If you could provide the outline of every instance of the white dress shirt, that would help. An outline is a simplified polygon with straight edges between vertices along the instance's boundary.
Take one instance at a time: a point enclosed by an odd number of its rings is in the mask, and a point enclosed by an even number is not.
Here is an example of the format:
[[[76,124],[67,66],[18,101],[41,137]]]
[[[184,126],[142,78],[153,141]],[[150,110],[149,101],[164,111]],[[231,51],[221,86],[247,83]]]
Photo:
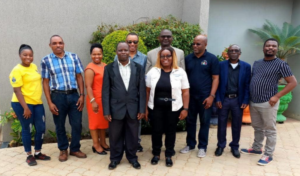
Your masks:
[[[131,72],[130,63],[130,59],[129,62],[125,65],[123,66],[119,61],[118,59],[118,63],[120,74],[121,76],[126,89],[128,92],[128,88],[130,79]]]

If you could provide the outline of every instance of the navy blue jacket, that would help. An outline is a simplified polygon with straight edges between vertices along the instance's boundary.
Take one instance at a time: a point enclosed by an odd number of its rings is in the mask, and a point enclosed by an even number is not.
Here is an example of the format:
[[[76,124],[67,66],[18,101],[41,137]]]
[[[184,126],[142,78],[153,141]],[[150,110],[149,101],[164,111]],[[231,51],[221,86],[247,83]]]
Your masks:
[[[238,93],[238,97],[239,105],[245,104],[249,104],[249,99],[250,95],[249,88],[251,76],[251,65],[243,61],[239,60],[239,74]],[[217,102],[221,101],[222,105],[225,98],[225,96],[228,80],[228,76],[229,60],[226,60],[219,63],[219,70],[220,68],[219,76],[219,85],[216,94],[216,102]]]

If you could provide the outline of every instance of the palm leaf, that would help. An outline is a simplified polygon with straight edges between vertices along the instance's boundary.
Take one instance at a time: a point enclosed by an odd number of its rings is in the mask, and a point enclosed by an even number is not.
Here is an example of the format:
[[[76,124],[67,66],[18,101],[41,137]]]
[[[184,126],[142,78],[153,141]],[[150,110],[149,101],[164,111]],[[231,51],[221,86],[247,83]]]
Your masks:
[[[262,40],[265,40],[272,37],[268,32],[261,29],[250,29],[248,30],[255,34],[259,36]]]

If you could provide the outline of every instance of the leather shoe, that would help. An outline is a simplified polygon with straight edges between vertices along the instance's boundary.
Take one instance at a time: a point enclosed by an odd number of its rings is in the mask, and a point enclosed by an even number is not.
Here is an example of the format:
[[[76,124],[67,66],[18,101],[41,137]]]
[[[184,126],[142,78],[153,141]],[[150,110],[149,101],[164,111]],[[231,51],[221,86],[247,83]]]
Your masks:
[[[231,151],[232,155],[236,158],[240,158],[240,154],[239,150],[235,149],[231,149]]]
[[[102,152],[98,152],[93,146],[92,149],[93,153],[96,153],[100,155],[108,155],[106,154],[108,153],[103,150]]]
[[[82,152],[79,150],[80,151],[72,152],[70,150],[70,155],[75,156],[79,158],[87,158],[87,155]]]
[[[131,161],[133,162],[129,162],[132,164],[133,168],[138,169],[142,168],[141,167],[141,166],[138,161]]]
[[[219,147],[218,146],[215,152],[215,156],[221,156],[224,150],[223,148]]]
[[[171,157],[166,157],[166,166],[168,167],[172,167],[173,165],[173,163]]]
[[[152,161],[151,159],[151,164],[154,165],[156,165],[160,159],[160,157],[158,156],[153,156]]]
[[[67,150],[61,150],[60,153],[59,157],[59,161],[62,162],[67,161],[68,157],[68,153]]]
[[[111,170],[115,169],[120,162],[118,161],[111,161],[111,162],[108,167],[109,170]]]

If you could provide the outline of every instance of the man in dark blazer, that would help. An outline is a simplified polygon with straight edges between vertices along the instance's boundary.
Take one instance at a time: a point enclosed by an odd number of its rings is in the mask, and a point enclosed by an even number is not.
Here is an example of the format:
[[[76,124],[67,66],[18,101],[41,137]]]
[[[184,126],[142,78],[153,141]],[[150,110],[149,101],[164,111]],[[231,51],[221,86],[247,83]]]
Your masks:
[[[129,60],[129,45],[125,42],[120,42],[117,46],[116,53],[119,59],[109,64],[105,67],[102,94],[102,99],[104,115],[105,119],[109,121],[110,158],[111,162],[108,167],[110,170],[115,169],[120,162],[125,150],[126,157],[133,167],[137,169],[141,168],[140,164],[138,163],[136,154],[138,145],[138,136],[139,120],[143,118],[145,114],[146,98],[145,75],[141,65]]]
[[[239,60],[241,53],[241,48],[237,45],[231,45],[228,49],[229,60],[222,61],[219,65],[220,66],[219,83],[218,89],[216,95],[216,104],[219,109],[218,124],[218,134],[217,132],[218,140],[217,148],[214,155],[221,156],[226,145],[226,134],[227,122],[229,111],[231,111],[232,123],[231,127],[232,129],[232,141],[229,145],[231,148],[231,152],[235,158],[240,158],[239,145],[240,136],[242,121],[243,110],[248,106],[249,102],[249,87],[251,75],[251,66],[247,63],[243,61]]]

